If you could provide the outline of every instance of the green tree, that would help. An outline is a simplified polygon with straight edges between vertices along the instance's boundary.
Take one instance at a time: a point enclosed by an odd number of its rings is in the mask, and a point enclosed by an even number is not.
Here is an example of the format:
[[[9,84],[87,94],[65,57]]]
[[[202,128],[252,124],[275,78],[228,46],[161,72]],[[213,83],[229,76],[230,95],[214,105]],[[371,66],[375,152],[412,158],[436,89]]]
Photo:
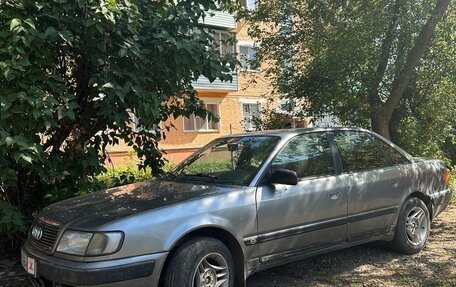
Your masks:
[[[396,109],[403,104],[405,98],[417,102],[414,98],[427,80],[422,73],[434,74],[428,86],[443,81],[444,72],[455,74],[455,66],[438,66],[436,59],[455,57],[454,50],[449,52],[449,47],[454,46],[454,20],[455,9],[450,4],[450,0],[427,0],[423,1],[395,0],[364,1],[328,0],[323,1],[307,0],[273,0],[261,2],[254,13],[246,13],[245,17],[254,24],[250,33],[261,41],[261,46],[257,49],[258,61],[269,61],[270,65],[266,72],[272,79],[277,91],[290,98],[306,98],[310,104],[303,108],[303,114],[317,117],[329,113],[335,115],[343,122],[368,127],[388,138],[392,137],[391,133],[407,114],[395,113]],[[420,97],[428,97],[427,93]]]
[[[107,145],[113,145],[123,141],[133,147],[141,161],[140,167],[150,167],[153,173],[158,173],[164,162],[156,143],[169,127],[160,130],[156,127],[171,116],[175,117],[194,113],[203,116],[207,113],[190,84],[202,74],[212,81],[217,78],[229,82],[235,62],[232,58],[220,56],[209,31],[199,23],[202,18],[228,0],[169,1],[119,0],[0,0],[0,199],[27,212],[35,210],[43,201],[44,196],[54,195],[53,200],[73,195],[88,178],[103,171]],[[131,113],[137,117],[137,124],[134,129]]]

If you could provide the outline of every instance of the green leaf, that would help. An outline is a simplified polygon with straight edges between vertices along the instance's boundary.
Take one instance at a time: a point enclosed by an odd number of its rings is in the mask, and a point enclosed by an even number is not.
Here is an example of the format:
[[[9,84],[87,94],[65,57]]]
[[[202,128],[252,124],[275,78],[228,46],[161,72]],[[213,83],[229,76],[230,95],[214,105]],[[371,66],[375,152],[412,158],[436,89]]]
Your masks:
[[[110,8],[112,8],[116,7],[117,3],[117,1],[115,0],[108,0],[108,1]]]
[[[12,146],[15,142],[13,137],[8,136],[5,140],[8,147]]]
[[[57,34],[57,30],[53,27],[51,26],[47,28],[45,32],[45,35],[48,37],[52,37],[56,35]]]
[[[14,105],[10,110],[11,113],[16,114],[23,114],[24,110],[21,106],[17,105]]]
[[[35,26],[35,25],[32,19],[28,18],[24,21],[24,22],[28,24],[31,28],[36,29]]]
[[[59,120],[65,117],[65,110],[63,109],[59,109],[57,112],[58,118]]]
[[[35,120],[39,119],[41,116],[41,114],[39,110],[34,109],[32,112],[33,116]]]
[[[20,65],[26,67],[31,65],[30,61],[29,61],[28,57],[24,56],[26,57],[21,58],[19,61]]]
[[[15,18],[11,20],[10,27],[10,31],[12,31],[17,28],[17,27],[21,25],[21,20],[19,19]]]
[[[112,83],[107,83],[103,85],[102,88],[105,89],[113,89],[114,87]]]
[[[22,154],[21,153],[20,158],[29,163],[32,163],[32,159],[31,157],[24,154]]]
[[[9,68],[11,67],[6,67],[3,72],[4,75],[7,80],[13,80],[15,77],[13,73],[13,69]]]
[[[74,121],[75,119],[75,114],[72,110],[68,110],[65,114],[67,118],[68,117],[70,119]]]
[[[71,45],[72,45],[73,37],[71,33],[68,30],[64,30],[58,33],[58,35],[66,42]]]
[[[127,54],[128,50],[124,48],[122,48],[121,50],[120,48],[119,55],[121,57],[123,57]]]
[[[101,24],[97,23],[96,25],[95,23],[95,26],[98,32],[103,35],[104,33],[104,28]]]

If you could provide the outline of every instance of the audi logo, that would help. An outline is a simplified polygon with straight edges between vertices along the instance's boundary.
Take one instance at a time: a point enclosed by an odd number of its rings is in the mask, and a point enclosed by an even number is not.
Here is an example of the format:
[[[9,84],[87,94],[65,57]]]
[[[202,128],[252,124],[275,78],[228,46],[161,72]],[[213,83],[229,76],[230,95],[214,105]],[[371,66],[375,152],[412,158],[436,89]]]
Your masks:
[[[32,237],[39,241],[40,240],[41,240],[43,233],[43,232],[42,228],[38,226],[34,226],[32,229],[31,233]]]

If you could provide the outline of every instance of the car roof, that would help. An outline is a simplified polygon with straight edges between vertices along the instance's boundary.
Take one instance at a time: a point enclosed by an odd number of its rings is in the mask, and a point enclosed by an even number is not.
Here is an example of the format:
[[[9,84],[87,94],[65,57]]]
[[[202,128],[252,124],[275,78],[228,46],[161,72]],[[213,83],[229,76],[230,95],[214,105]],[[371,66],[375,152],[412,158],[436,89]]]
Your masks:
[[[283,138],[298,134],[316,132],[338,131],[345,130],[351,130],[362,131],[372,133],[371,131],[362,128],[354,127],[344,127],[318,127],[306,128],[284,129],[274,130],[256,131],[252,132],[240,133],[229,135],[222,136],[221,138],[235,137],[252,136],[278,136]]]

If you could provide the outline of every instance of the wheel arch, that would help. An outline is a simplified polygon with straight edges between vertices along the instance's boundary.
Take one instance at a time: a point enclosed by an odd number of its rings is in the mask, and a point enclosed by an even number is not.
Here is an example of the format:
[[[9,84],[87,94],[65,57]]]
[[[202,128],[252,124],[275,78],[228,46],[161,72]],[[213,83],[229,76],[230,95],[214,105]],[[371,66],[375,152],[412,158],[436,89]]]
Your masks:
[[[433,216],[434,212],[433,202],[430,196],[427,195],[422,192],[418,191],[416,191],[412,193],[406,198],[414,197],[419,199],[423,201],[428,209],[431,222],[433,220]],[[405,202],[406,201],[402,202],[405,203]]]
[[[169,254],[166,259],[160,274],[160,282],[159,286],[162,286],[163,275],[167,268],[168,268],[169,262],[177,248],[189,240],[198,237],[208,237],[218,239],[226,245],[230,251],[233,257],[235,272],[234,271],[235,278],[235,282],[234,286],[245,286],[245,264],[244,253],[240,243],[233,234],[223,228],[216,226],[206,226],[190,231],[182,236],[174,243],[170,249]]]

